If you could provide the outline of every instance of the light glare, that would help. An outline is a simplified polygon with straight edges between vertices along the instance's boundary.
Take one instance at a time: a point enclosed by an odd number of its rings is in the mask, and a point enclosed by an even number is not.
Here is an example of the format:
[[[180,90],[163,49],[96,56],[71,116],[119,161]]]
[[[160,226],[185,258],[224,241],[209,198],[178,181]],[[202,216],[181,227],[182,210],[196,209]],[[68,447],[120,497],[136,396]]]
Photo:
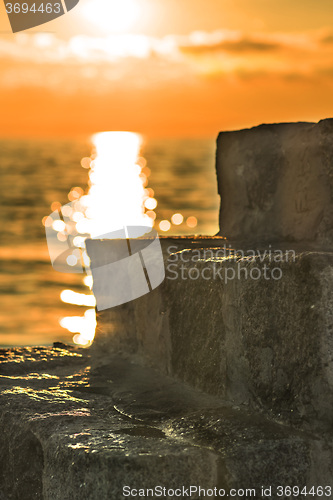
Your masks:
[[[160,222],[159,226],[160,230],[164,231],[165,232],[169,231],[171,227],[171,225],[169,221],[168,220],[164,220]]]
[[[134,24],[138,18],[139,14],[139,8],[138,3],[134,0],[92,0],[82,7],[82,13],[90,23],[94,23],[98,27],[106,32],[121,33],[127,32]]]
[[[182,224],[182,223],[184,219],[183,215],[179,213],[176,213],[172,215],[171,220],[174,225],[178,225]]]

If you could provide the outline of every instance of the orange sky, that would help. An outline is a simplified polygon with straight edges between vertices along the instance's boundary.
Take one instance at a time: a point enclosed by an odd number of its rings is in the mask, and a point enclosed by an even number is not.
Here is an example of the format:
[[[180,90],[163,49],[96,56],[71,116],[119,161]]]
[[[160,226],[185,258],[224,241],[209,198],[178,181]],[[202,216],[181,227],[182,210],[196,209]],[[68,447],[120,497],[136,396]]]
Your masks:
[[[13,35],[2,3],[0,11],[0,45],[1,71],[0,76],[1,136],[90,134],[100,130],[133,130],[149,135],[216,135],[219,130],[250,126],[263,122],[305,120],[317,120],[333,115],[333,6],[331,0],[292,0],[279,0],[131,0],[135,17],[122,0],[80,0],[79,5],[66,15],[40,27]],[[94,4],[94,12],[88,9]]]

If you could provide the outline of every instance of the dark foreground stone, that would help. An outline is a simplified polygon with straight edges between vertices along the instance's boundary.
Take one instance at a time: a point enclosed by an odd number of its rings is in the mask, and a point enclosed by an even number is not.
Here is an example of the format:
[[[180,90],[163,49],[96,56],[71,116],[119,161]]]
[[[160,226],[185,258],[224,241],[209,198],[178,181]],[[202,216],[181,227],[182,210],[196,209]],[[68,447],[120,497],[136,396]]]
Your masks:
[[[161,372],[234,404],[247,404],[266,413],[268,417],[305,429],[332,429],[333,422],[333,254],[329,252],[281,250],[270,247],[255,250],[257,254],[252,256],[253,250],[239,251],[238,247],[212,246],[218,240],[204,240],[200,247],[200,241],[182,240],[166,239],[162,241],[165,258],[166,279],[160,287],[130,303],[98,313],[98,329],[92,351],[98,354],[116,349],[129,353],[134,353]],[[112,243],[105,241],[105,252]],[[96,240],[89,245],[102,244]]]
[[[178,383],[154,370],[137,365],[132,359],[109,354],[92,364],[87,351],[59,348],[6,350],[1,351],[0,468],[1,499],[88,500],[135,498],[122,495],[124,486],[137,489],[159,486],[171,489],[195,487],[224,489],[228,493],[231,488],[252,489],[251,498],[261,498],[261,486],[297,485],[310,487],[331,484],[332,443],[328,436],[302,432],[272,422],[243,405],[237,407]],[[193,490],[191,499],[206,498]],[[180,498],[171,492],[163,498]],[[233,498],[245,498],[242,493]]]

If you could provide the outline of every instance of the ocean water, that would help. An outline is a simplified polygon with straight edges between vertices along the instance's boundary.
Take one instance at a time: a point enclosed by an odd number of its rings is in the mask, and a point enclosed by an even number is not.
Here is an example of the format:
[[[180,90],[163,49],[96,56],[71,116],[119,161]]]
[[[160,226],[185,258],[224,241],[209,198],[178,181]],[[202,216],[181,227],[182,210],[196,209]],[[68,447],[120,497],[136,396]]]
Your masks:
[[[87,288],[83,283],[83,276],[78,274],[63,274],[55,271],[50,264],[42,218],[52,213],[51,204],[57,202],[63,205],[69,202],[68,194],[73,187],[81,187],[85,193],[88,188],[88,171],[81,167],[80,160],[93,152],[90,137],[72,140],[14,140],[0,139],[1,153],[0,176],[0,346],[50,345],[55,341],[72,342],[73,334],[59,325],[63,317],[84,315],[85,307],[61,302],[60,295],[65,288],[81,293],[87,293]],[[151,173],[147,187],[152,188],[158,205],[155,211],[157,216],[155,228],[159,230],[158,223],[162,220],[171,220],[173,213],[181,213],[184,217],[184,223],[178,226],[172,225],[169,231],[161,234],[215,234],[218,230],[218,201],[215,172],[215,138],[189,139],[168,139],[145,139],[140,153],[146,160]],[[195,217],[199,224],[194,228],[188,227],[186,221],[188,217]]]

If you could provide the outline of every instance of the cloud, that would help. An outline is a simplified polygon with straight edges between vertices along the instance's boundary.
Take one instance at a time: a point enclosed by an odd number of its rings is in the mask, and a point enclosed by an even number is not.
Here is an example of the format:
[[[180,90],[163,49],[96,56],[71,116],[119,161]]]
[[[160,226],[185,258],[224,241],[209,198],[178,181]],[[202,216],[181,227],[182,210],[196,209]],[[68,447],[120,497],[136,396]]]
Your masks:
[[[154,55],[163,58],[175,58],[181,54],[203,55],[224,52],[233,54],[274,52],[289,49],[307,51],[315,50],[333,41],[333,33],[327,32],[323,35],[322,33],[299,34],[287,33],[259,33],[250,35],[238,31],[221,30],[212,32],[193,32],[188,35],[170,35],[160,38],[136,34],[114,35],[103,37],[95,37],[82,35],[73,37],[67,41],[58,38],[52,33],[38,33],[33,35],[22,33],[15,36],[13,41],[0,40],[0,57],[9,57],[18,61],[45,62],[80,62],[87,61],[94,63],[113,61],[129,57],[141,59]]]
[[[296,49],[309,50],[314,49],[320,45],[323,40],[322,32],[318,33],[254,33],[248,34],[240,31],[220,30],[211,33],[203,32],[196,32],[192,33],[186,37],[175,37],[179,49],[183,52],[196,54],[200,54],[222,52],[240,53],[249,52],[264,52],[289,49]],[[330,37],[331,33],[326,33],[326,37]]]
[[[15,36],[12,40],[0,39],[0,58],[2,69],[0,85],[7,87],[18,87],[23,85],[40,86],[52,89],[64,84],[68,92],[73,92],[77,89],[86,88],[94,92],[101,92],[104,88],[117,87],[147,87],[156,85],[160,82],[180,82],[197,83],[203,78],[237,78],[242,80],[272,76],[287,79],[295,79],[332,78],[333,56],[333,32],[327,31],[303,33],[253,33],[249,34],[238,31],[220,30],[212,32],[197,31],[184,35],[170,35],[160,38],[141,35],[115,35],[104,37],[74,36],[68,42],[58,38],[53,34],[45,33],[30,34],[22,33]]]
[[[333,34],[331,34],[326,36],[322,39],[322,43],[325,44],[333,44]]]
[[[278,50],[281,46],[277,43],[256,40],[252,40],[248,38],[243,38],[238,40],[224,40],[218,43],[210,44],[194,45],[190,45],[180,46],[179,49],[182,52],[186,54],[201,54],[219,52],[229,52],[236,53],[270,51]]]
[[[212,33],[206,33],[202,32],[191,34],[184,44],[184,39],[178,39],[177,47],[184,57],[189,59],[198,73],[214,77],[226,75],[233,75],[241,79],[258,78],[264,78],[268,76],[278,77],[289,81],[298,79],[309,80],[316,77],[329,76],[333,61],[333,46],[327,42],[333,37],[333,33],[320,31],[305,33],[253,33],[249,35],[245,33],[234,31],[220,31]]]

